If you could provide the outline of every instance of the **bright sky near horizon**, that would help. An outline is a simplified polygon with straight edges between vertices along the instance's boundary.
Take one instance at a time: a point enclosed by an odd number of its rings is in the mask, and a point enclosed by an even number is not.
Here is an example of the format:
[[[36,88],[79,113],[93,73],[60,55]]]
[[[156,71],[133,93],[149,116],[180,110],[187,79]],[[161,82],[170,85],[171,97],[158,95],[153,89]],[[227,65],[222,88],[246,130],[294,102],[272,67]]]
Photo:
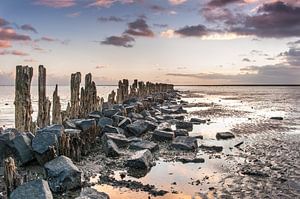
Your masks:
[[[91,72],[96,84],[114,84],[121,78],[146,80],[179,84],[300,84],[300,0],[155,0],[1,0],[0,7],[0,85],[14,83],[15,65],[29,65],[34,67],[36,75],[38,65],[43,64],[47,69],[48,84],[68,84],[71,73],[78,71],[85,73]]]

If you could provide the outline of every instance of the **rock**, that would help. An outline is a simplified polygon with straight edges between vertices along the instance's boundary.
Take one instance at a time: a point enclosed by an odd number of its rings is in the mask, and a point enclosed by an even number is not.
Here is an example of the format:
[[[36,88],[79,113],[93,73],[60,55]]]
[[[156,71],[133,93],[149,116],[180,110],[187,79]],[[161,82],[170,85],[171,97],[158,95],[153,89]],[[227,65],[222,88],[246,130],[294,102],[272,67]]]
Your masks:
[[[138,113],[130,112],[132,113],[128,114],[128,118],[129,117],[132,119],[139,120],[144,119],[143,115],[142,115]]]
[[[269,119],[278,120],[283,120],[283,117],[272,117]]]
[[[100,118],[97,124],[98,128],[99,126],[101,130],[102,129],[107,125],[113,125],[113,120],[111,118],[105,117],[101,117],[103,118]]]
[[[103,149],[105,153],[106,156],[109,157],[116,157],[120,156],[121,152],[119,150],[118,146],[110,139],[103,141]]]
[[[156,119],[159,121],[163,121],[164,119],[164,117],[160,115],[156,115],[155,118]]]
[[[55,125],[48,126],[42,129],[39,129],[36,134],[40,133],[41,132],[49,132],[56,135],[58,140],[60,141],[60,139],[62,135],[64,132],[64,126],[62,125],[53,124]]]
[[[118,127],[125,129],[127,125],[131,124],[132,122],[130,118],[127,117],[125,118],[120,122],[118,123]]]
[[[93,111],[88,114],[88,118],[92,119],[96,119],[98,122],[102,117],[102,112],[98,111]]]
[[[76,129],[77,128],[73,120],[67,120],[63,122],[63,125],[65,129]]]
[[[17,158],[21,163],[21,165],[23,165],[33,160],[34,158],[34,154],[31,145],[31,139],[26,135],[28,134],[18,134],[12,141],[12,142],[14,146],[14,151],[16,151]]]
[[[125,107],[125,110],[128,116],[129,113],[135,112],[135,107],[136,106],[133,105]]]
[[[46,131],[40,131],[34,138],[32,141],[32,148],[34,152],[36,158],[40,165],[43,165],[47,162],[55,158],[55,154],[53,154],[53,147],[57,152],[58,150],[59,145],[58,140],[56,134]]]
[[[184,121],[178,121],[176,124],[176,129],[185,129],[189,131],[191,131],[193,128],[193,123]]]
[[[222,152],[223,148],[222,146],[208,145],[204,145],[202,144],[199,148],[203,149],[204,150],[215,152]]]
[[[140,113],[144,118],[149,117],[151,117],[151,115],[149,111],[148,110],[144,110],[141,112]]]
[[[150,169],[153,164],[153,157],[151,153],[148,149],[144,149],[146,150],[137,151],[131,158],[126,161],[126,166],[131,168],[138,169],[143,169],[147,170]]]
[[[230,132],[220,132],[216,134],[216,138],[219,140],[220,139],[230,139],[235,138],[234,134],[233,134]]]
[[[31,181],[24,184],[16,188],[11,194],[9,198],[12,199],[52,199],[53,197],[51,192],[47,181],[40,179],[32,181]]]
[[[50,187],[53,192],[63,192],[67,190],[70,190],[81,187],[81,171],[73,164],[72,160],[67,157],[63,156],[60,156],[45,164],[44,167],[46,172]]]
[[[191,118],[190,121],[191,123],[196,124],[201,124],[206,123],[206,120],[203,120],[199,118]]]
[[[171,127],[171,124],[167,122],[163,122],[159,124],[157,128],[157,130],[166,131],[172,132],[173,131]]]
[[[171,146],[173,148],[181,150],[194,150],[198,148],[197,139],[196,139],[192,137],[184,136],[179,136],[175,138],[172,143]]]
[[[177,129],[174,131],[175,137],[180,136],[189,136],[189,134],[187,130],[185,129]]]
[[[109,195],[103,192],[99,192],[96,190],[92,188],[86,187],[84,188],[83,188],[80,194],[80,196],[75,198],[76,199],[110,199]]]
[[[147,116],[146,115],[145,120],[150,121],[156,123],[158,123],[158,120],[155,118],[151,116]]]
[[[171,108],[167,107],[168,108],[163,107],[161,108],[161,112],[165,114],[178,114],[187,113],[187,111],[182,108],[184,107],[180,106],[172,106]]]
[[[121,133],[119,128],[109,125],[107,125],[102,129],[102,133],[104,134],[107,133],[111,133],[120,134]]]
[[[188,163],[203,163],[206,161],[202,158],[191,158],[180,157],[176,158],[176,160],[183,163],[183,164]]]
[[[151,129],[152,129],[150,124],[149,121],[142,120],[138,120],[134,122],[133,123],[126,126],[126,128],[129,132],[130,133],[133,135],[138,137],[145,133]]]
[[[126,136],[122,134],[110,133],[105,133],[102,137],[102,143],[108,142],[106,141],[110,139],[113,140],[115,144],[119,147],[127,147],[129,142],[129,140],[125,137]]]
[[[261,171],[257,170],[256,170],[247,169],[243,171],[241,172],[244,176],[245,175],[260,177],[269,177],[270,175]]]
[[[158,144],[155,143],[150,141],[144,140],[137,142],[133,142],[129,145],[129,149],[138,150],[142,150],[147,149],[151,151],[152,152],[154,152],[158,150],[159,148]]]
[[[107,110],[103,110],[103,115],[106,117],[112,118],[113,116],[119,113],[119,110],[113,109],[105,109]]]
[[[172,132],[159,130],[155,130],[152,135],[152,139],[158,141],[169,141],[173,140],[174,136],[174,133]]]

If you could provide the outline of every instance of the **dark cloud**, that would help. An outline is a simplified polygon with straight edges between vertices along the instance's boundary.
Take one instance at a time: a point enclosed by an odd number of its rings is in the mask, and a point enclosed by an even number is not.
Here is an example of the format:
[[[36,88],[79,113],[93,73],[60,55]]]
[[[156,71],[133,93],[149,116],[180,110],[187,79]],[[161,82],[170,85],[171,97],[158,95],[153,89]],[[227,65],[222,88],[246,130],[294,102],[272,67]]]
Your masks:
[[[294,66],[298,66],[300,71],[300,47],[289,47],[291,48],[287,51],[279,54],[279,56],[284,58],[287,62],[289,65]]]
[[[97,20],[101,22],[121,22],[126,21],[124,19],[119,17],[113,16],[106,17],[100,16],[102,17],[98,17]]]
[[[245,62],[250,62],[252,61],[248,58],[243,58],[242,61]]]
[[[166,11],[166,8],[163,7],[159,5],[151,5],[150,8],[152,11],[157,12],[162,12]]]
[[[37,31],[32,25],[28,24],[25,24],[20,27],[20,28],[25,31],[30,31],[36,33],[37,33]]]
[[[16,33],[14,29],[10,28],[0,28],[0,40],[11,40],[24,41],[28,41],[32,39],[29,36],[21,34]]]
[[[207,35],[208,35],[213,32],[215,32],[211,30],[206,28],[206,26],[199,24],[200,25],[190,26],[186,26],[177,30],[175,30],[175,33],[181,35],[181,36],[190,37],[188,36],[201,37]]]
[[[5,26],[11,24],[9,22],[4,19],[0,17],[0,27]]]
[[[140,18],[135,21],[130,23],[128,23],[128,29],[124,32],[127,34],[134,36],[152,37],[154,36],[154,34],[152,30],[150,29],[145,20],[145,19]]]
[[[289,37],[300,36],[300,7],[294,6],[292,4],[288,4],[281,1],[276,1],[278,2],[266,3],[259,7],[257,13],[254,15],[245,17],[244,22],[238,26],[230,27],[229,31],[237,33],[243,35],[254,35],[260,37],[269,37],[276,38]]]
[[[133,47],[132,43],[136,40],[132,37],[128,35],[123,35],[121,36],[113,36],[107,37],[103,42],[102,40],[101,44],[109,45],[120,46],[128,48]]]
[[[212,0],[206,5],[214,7],[220,7],[225,6],[229,4],[236,3],[242,3],[245,1],[241,0]]]
[[[168,24],[160,24],[157,23],[153,24],[153,26],[161,28],[165,28],[168,27]]]

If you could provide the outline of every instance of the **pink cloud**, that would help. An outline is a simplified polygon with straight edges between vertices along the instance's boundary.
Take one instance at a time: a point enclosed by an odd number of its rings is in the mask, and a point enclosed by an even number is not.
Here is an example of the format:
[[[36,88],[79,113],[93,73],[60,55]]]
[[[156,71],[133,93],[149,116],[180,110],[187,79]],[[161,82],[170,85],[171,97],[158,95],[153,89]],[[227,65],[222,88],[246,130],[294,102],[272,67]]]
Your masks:
[[[4,51],[0,51],[0,55],[8,55],[23,56],[27,56],[30,54],[17,50],[10,50],[12,51],[6,50],[2,50]]]
[[[34,4],[39,5],[41,5],[54,8],[62,8],[71,7],[75,5],[76,5],[76,4],[75,0],[36,0]]]
[[[12,28],[0,28],[0,40],[15,40],[28,41],[32,39],[29,36],[21,34],[17,34]]]
[[[4,40],[0,40],[0,48],[7,48],[11,47],[11,45],[10,41]]]
[[[169,2],[173,5],[177,5],[185,3],[187,0],[169,0]]]
[[[88,6],[91,7],[109,7],[113,5],[115,3],[119,2],[123,4],[127,4],[134,3],[143,2],[143,0],[94,0],[94,2],[89,4]]]

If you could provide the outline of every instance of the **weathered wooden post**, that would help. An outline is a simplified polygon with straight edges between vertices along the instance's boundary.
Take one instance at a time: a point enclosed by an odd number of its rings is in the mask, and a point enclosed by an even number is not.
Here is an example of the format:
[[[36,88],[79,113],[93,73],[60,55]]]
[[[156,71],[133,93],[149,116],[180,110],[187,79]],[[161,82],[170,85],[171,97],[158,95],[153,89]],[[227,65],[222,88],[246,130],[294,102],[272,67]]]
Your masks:
[[[38,102],[38,114],[37,123],[38,127],[42,128],[46,126],[50,125],[50,110],[51,104],[50,100],[46,97],[46,68],[42,65],[39,66],[38,77],[38,97],[39,95]]]
[[[53,99],[52,116],[52,124],[62,124],[61,106],[60,101],[60,97],[58,95],[58,85],[56,85],[53,95]]]
[[[7,194],[7,196],[9,196],[13,190],[17,187],[17,174],[16,169],[15,162],[13,158],[9,157],[10,158],[5,159],[3,164],[4,166],[4,178]]]
[[[31,129],[32,121],[32,117],[31,115],[33,111],[32,109],[31,98],[30,90],[31,86],[31,82],[33,74],[33,70],[32,67],[18,65],[17,67],[16,65],[16,71],[15,92],[15,127],[20,131],[30,131]]]
[[[70,114],[70,118],[78,118],[80,113],[80,88],[81,78],[81,74],[82,73],[78,72],[71,75],[71,99]]]

